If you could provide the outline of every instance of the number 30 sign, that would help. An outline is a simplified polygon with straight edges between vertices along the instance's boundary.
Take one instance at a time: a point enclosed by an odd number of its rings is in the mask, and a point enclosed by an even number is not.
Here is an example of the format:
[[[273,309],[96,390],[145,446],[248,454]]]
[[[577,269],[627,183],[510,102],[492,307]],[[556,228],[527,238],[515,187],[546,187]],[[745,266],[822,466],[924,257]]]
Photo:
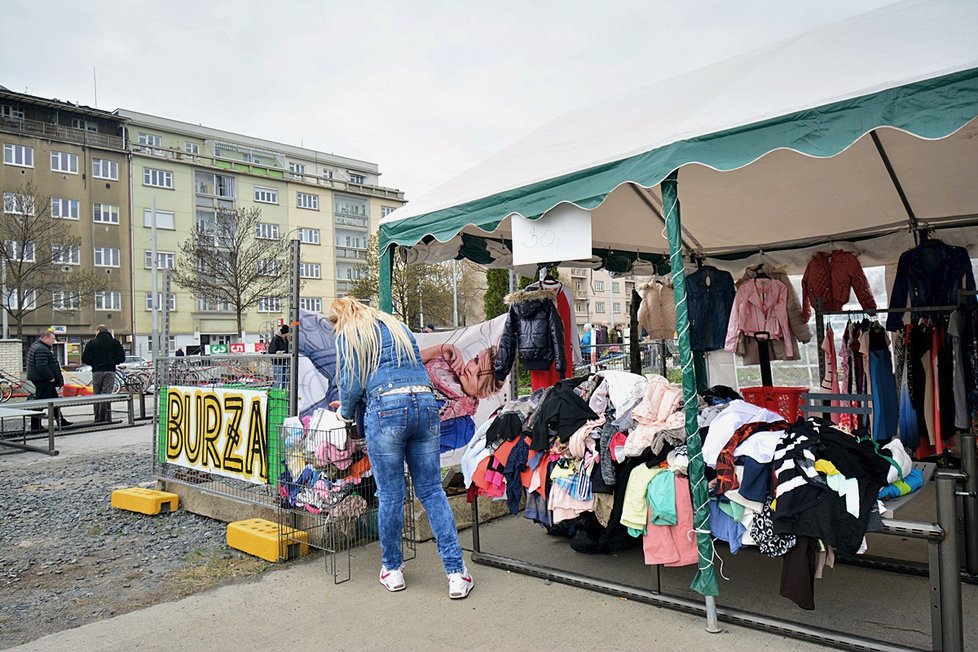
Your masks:
[[[559,262],[588,259],[592,254],[591,212],[569,204],[560,204],[538,220],[529,220],[517,215],[513,216],[511,222],[513,245],[513,265],[519,265],[536,263]]]

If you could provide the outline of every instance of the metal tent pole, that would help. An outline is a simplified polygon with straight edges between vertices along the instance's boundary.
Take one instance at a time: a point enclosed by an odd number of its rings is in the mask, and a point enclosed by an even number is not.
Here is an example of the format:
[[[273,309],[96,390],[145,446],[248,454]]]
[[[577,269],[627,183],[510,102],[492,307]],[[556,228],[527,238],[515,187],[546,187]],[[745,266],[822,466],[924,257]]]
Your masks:
[[[978,465],[975,433],[959,433],[958,438],[961,450],[962,470],[966,474],[965,485],[965,493],[963,499],[965,544],[965,566],[968,573],[972,575],[978,575]]]
[[[708,490],[705,478],[705,467],[697,420],[697,407],[698,401],[690,338],[685,276],[682,253],[680,204],[678,194],[678,170],[674,170],[660,183],[670,254],[671,270],[676,306],[677,329],[681,363],[685,418],[689,463],[689,474],[694,512],[694,530],[697,536],[698,558],[698,570],[690,587],[704,596],[707,621],[707,632],[719,632],[715,596],[719,593],[713,565],[715,554],[709,526]]]
[[[386,251],[381,251],[379,255],[379,280],[378,289],[380,310],[389,313],[393,312],[392,280],[395,249],[395,245],[391,245]]]
[[[288,350],[290,354],[289,375],[289,396],[288,400],[289,416],[298,416],[298,383],[299,335],[299,299],[301,283],[300,279],[301,273],[301,241],[297,238],[290,241],[290,260],[291,264],[290,277],[290,305],[289,316],[291,345]]]

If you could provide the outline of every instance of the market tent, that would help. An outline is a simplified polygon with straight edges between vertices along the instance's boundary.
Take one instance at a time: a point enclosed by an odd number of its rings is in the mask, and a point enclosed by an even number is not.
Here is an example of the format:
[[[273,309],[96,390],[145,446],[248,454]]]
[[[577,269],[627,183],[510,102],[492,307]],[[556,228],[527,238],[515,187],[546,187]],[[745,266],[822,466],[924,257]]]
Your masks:
[[[811,242],[892,232],[915,221],[935,224],[976,219],[978,204],[978,4],[969,0],[906,0],[562,116],[419,199],[394,212],[380,223],[381,246],[412,246],[428,236],[446,243],[462,232],[508,239],[510,214],[536,218],[563,201],[593,210],[593,244],[598,248],[666,252],[659,184],[671,171],[681,168],[679,196],[683,204],[683,241],[688,249],[709,255],[776,249]]]
[[[827,241],[891,235],[923,225],[978,224],[978,4],[971,0],[904,0],[560,117],[506,149],[381,221],[381,306],[389,310],[393,245],[430,247],[432,240],[455,245],[435,248],[427,260],[467,255],[459,247],[484,237],[506,246],[512,214],[537,219],[562,202],[592,210],[592,246],[611,251],[669,253],[675,288],[695,519],[701,557],[693,587],[706,596],[716,595],[712,547],[706,523],[706,491],[695,418],[695,397],[686,314],[682,249],[708,256],[739,255],[799,247]]]

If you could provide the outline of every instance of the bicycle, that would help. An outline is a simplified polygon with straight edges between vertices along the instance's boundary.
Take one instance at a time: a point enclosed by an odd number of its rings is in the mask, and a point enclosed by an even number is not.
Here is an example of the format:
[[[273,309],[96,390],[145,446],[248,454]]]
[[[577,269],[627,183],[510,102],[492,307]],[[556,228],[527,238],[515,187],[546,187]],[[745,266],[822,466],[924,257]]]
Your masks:
[[[30,398],[34,394],[33,384],[23,378],[13,375],[0,368],[0,403],[6,403],[14,396]],[[22,388],[25,391],[21,392]]]

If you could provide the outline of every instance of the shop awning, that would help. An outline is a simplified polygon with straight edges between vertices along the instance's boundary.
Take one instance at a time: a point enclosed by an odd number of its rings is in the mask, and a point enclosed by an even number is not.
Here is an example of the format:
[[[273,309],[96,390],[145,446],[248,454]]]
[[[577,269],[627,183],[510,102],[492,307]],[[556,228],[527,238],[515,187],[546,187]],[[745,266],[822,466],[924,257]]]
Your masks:
[[[563,115],[494,156],[381,220],[381,246],[412,246],[422,241],[459,242],[461,232],[503,241],[509,237],[509,217],[514,214],[536,219],[563,201],[593,210],[593,241],[596,249],[666,253],[659,183],[673,170],[680,169],[679,195],[683,206],[683,242],[687,249],[709,255],[747,253],[905,230],[912,224],[970,223],[978,218],[978,4],[970,0],[905,0],[650,86],[627,95]]]

